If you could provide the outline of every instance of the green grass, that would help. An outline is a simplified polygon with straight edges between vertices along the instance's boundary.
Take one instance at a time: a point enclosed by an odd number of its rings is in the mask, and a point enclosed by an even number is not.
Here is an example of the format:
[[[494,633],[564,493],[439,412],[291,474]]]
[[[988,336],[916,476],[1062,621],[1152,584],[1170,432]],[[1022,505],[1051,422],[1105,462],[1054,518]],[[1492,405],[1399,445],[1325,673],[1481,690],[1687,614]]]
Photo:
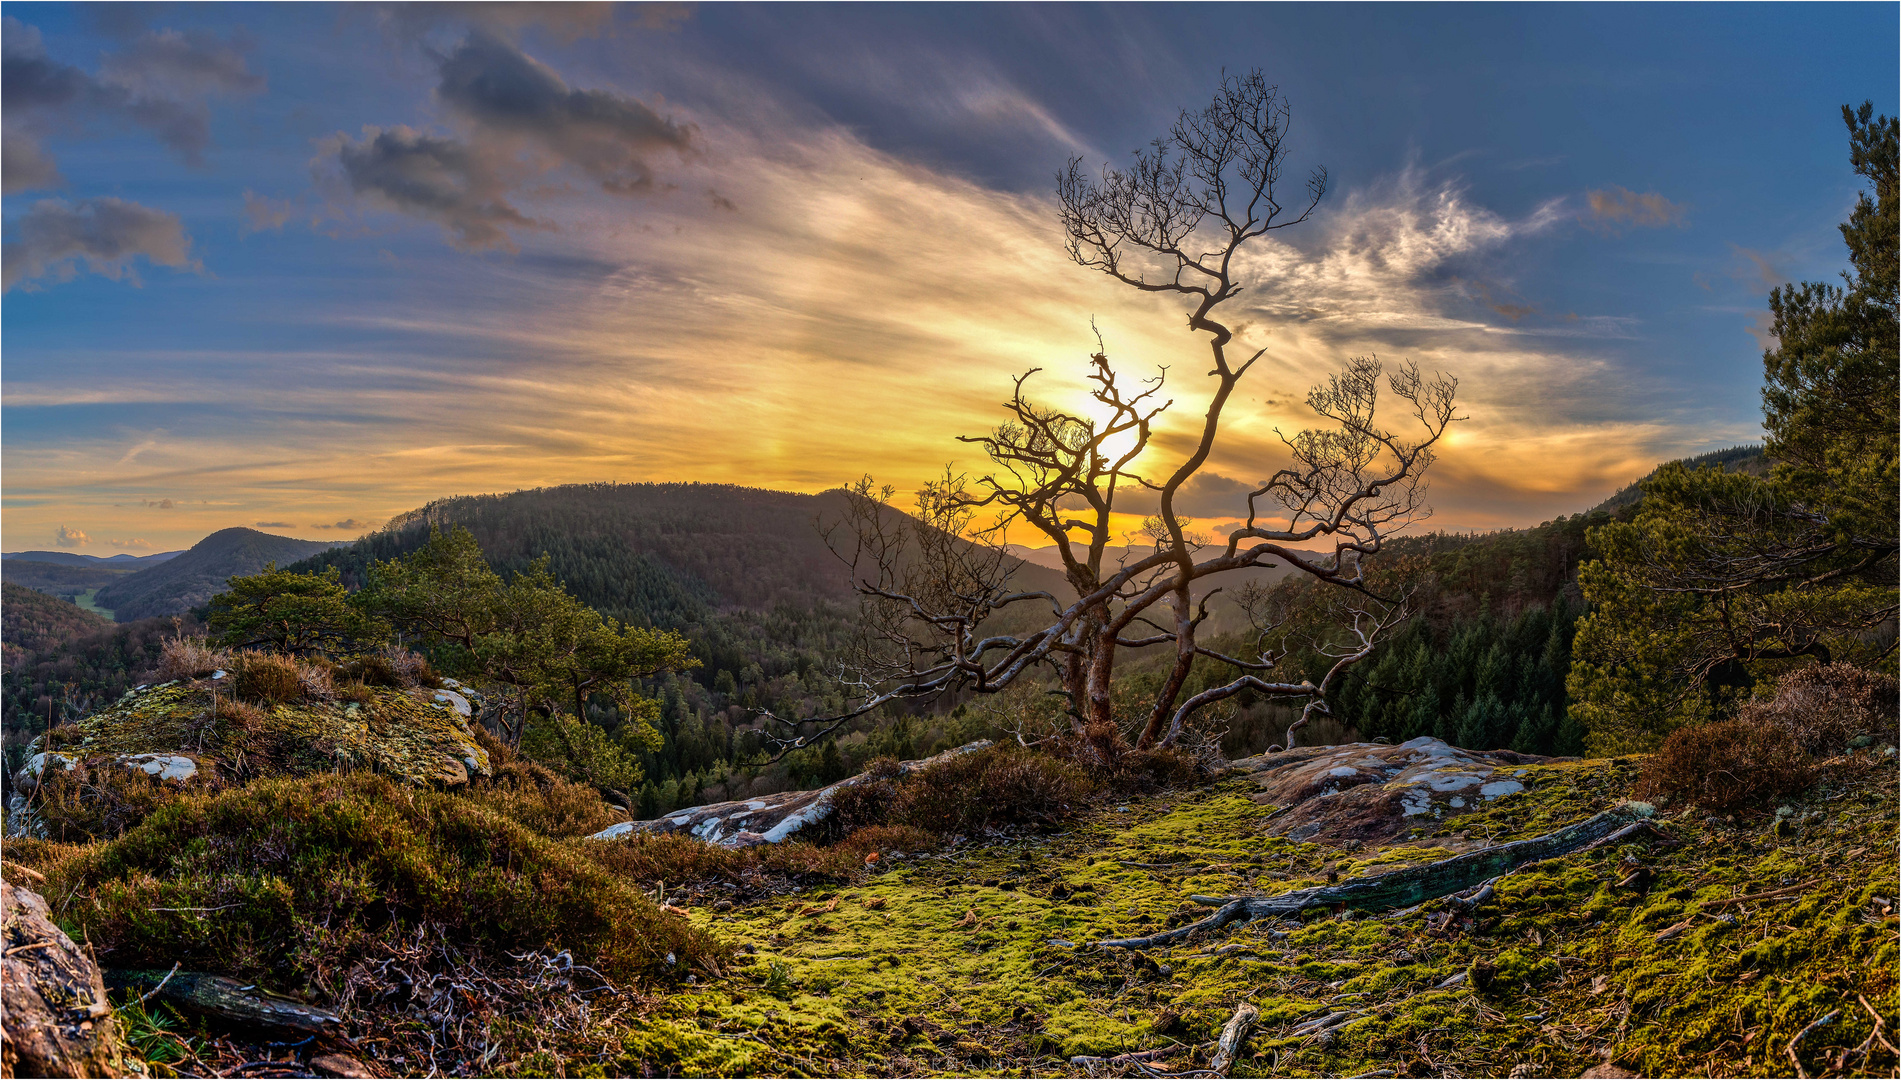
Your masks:
[[[115,619],[113,610],[99,606],[93,601],[100,589],[94,588],[76,594],[73,598],[73,603],[82,609],[99,615],[109,620]]]

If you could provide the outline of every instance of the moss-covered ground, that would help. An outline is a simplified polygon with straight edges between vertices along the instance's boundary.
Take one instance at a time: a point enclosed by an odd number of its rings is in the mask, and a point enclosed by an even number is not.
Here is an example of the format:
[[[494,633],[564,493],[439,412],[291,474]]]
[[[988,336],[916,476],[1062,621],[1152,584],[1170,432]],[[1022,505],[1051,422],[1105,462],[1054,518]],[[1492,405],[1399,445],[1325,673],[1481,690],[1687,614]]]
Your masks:
[[[690,903],[692,919],[738,947],[741,961],[722,978],[685,987],[656,1007],[653,1030],[689,1038],[698,1071],[801,1075],[1082,1075],[1072,1057],[1179,1048],[1148,1065],[1171,1071],[1202,1066],[1219,1029],[1240,1002],[1254,1003],[1261,1019],[1234,1076],[1475,1075],[1573,1076],[1605,1061],[1654,1075],[1892,1075],[1896,1056],[1870,1034],[1879,1013],[1891,1042],[1897,1029],[1897,812],[1893,759],[1846,768],[1781,814],[1726,821],[1665,807],[1659,817],[1679,846],[1602,848],[1523,870],[1498,882],[1496,898],[1451,921],[1441,901],[1407,912],[1309,911],[1302,920],[1250,924],[1140,954],[1094,947],[1097,939],[1152,932],[1205,913],[1190,896],[1272,891],[1416,863],[1479,844],[1532,836],[1583,818],[1628,795],[1638,760],[1553,763],[1527,769],[1528,790],[1374,849],[1349,850],[1268,836],[1248,778],[1233,775],[1200,789],[1104,805],[1057,834],[884,859],[859,882],[734,904],[708,892]],[[1792,1061],[1787,1048],[1799,1031],[1833,1012],[1836,1018],[1803,1037]]]

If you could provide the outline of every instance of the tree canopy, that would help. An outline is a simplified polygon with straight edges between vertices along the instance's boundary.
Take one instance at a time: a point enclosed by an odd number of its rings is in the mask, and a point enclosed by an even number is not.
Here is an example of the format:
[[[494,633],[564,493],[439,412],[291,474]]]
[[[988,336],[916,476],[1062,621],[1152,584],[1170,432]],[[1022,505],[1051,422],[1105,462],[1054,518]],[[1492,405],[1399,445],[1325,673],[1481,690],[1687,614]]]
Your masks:
[[[1901,427],[1896,324],[1897,243],[1897,122],[1864,106],[1844,109],[1854,170],[1872,183],[1841,230],[1852,265],[1841,286],[1815,282],[1781,286],[1769,298],[1777,344],[1765,352],[1764,417],[1773,468],[1768,478],[1671,464],[1646,481],[1634,519],[1593,529],[1589,539],[1602,558],[1583,567],[1579,583],[1595,608],[1580,625],[1570,683],[1574,714],[1589,730],[1592,751],[1618,752],[1652,746],[1675,727],[1725,713],[1758,683],[1799,662],[1839,660],[1893,668],[1897,603],[1897,430]]]

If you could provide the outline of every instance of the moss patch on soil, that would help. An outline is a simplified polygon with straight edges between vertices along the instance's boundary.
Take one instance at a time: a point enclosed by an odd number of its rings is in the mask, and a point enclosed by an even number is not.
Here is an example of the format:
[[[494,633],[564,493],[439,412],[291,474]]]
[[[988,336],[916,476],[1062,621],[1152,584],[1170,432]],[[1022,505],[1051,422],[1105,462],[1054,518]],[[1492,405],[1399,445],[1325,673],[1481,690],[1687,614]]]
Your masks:
[[[1141,954],[1094,948],[1095,940],[1157,931],[1206,914],[1189,896],[1277,891],[1406,866],[1477,846],[1543,834],[1627,798],[1639,759],[1528,765],[1525,791],[1371,849],[1300,843],[1264,834],[1272,809],[1252,803],[1245,778],[1102,808],[1059,834],[885,860],[858,884],[831,885],[734,905],[708,892],[693,902],[693,920],[739,947],[739,967],[666,1000],[657,1015],[750,1045],[754,1071],[811,1075],[1082,1075],[1071,1057],[1179,1047],[1155,1068],[1201,1067],[1221,1026],[1240,1002],[1253,1002],[1262,1017],[1234,1076],[1353,1075],[1383,1068],[1405,1075],[1505,1075],[1522,1064],[1540,1075],[1572,1075],[1609,1060],[1649,1075],[1787,1075],[1787,1044],[1804,1026],[1838,1008],[1839,1018],[1808,1036],[1796,1050],[1808,1074],[1892,1074],[1895,1057],[1877,1043],[1858,1053],[1874,1025],[1861,997],[1896,1031],[1896,792],[1892,767],[1853,765],[1807,795],[1778,834],[1764,814],[1735,824],[1686,813],[1662,818],[1680,846],[1604,848],[1525,869],[1498,882],[1497,897],[1442,929],[1443,902],[1402,913],[1310,911],[1302,919],[1255,923]],[[1781,889],[1784,895],[1729,904],[1730,899]]]

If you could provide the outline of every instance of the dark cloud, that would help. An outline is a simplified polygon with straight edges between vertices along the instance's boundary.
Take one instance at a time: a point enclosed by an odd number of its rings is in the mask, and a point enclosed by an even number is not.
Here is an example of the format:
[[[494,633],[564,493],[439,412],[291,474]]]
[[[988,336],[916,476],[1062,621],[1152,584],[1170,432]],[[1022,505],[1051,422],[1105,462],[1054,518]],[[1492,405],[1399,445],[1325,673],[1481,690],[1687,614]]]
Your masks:
[[[110,196],[71,203],[60,200],[41,200],[16,222],[16,239],[4,244],[4,269],[0,273],[0,291],[10,290],[14,285],[48,276],[59,282],[73,279],[82,263],[88,271],[116,280],[128,276],[138,283],[131,263],[141,255],[156,264],[183,270],[200,270],[200,264],[190,256],[191,241],[176,215]]]
[[[436,95],[461,131],[454,135],[433,134],[404,126],[365,129],[361,139],[340,133],[321,143],[312,170],[334,203],[363,198],[383,208],[435,221],[446,229],[454,245],[465,250],[515,249],[512,230],[554,228],[522,212],[510,201],[536,176],[563,165],[577,168],[605,191],[630,196],[656,187],[650,156],[657,151],[690,152],[697,142],[692,126],[672,121],[635,99],[607,91],[571,89],[556,73],[499,36],[475,30],[450,54],[437,56],[440,74]],[[247,211],[258,229],[281,223],[278,205],[247,196]]]
[[[655,150],[687,151],[693,142],[692,127],[666,119],[636,99],[600,90],[570,89],[555,72],[500,38],[477,32],[441,61],[437,98],[478,130],[478,137],[509,136],[534,144],[563,162],[579,167],[609,192],[630,193],[651,189],[654,175],[646,159]]]
[[[173,499],[169,498],[165,498],[158,500],[143,500],[140,505],[151,508],[170,510],[175,508],[175,503]]]
[[[333,164],[350,193],[396,211],[436,221],[449,232],[454,245],[467,251],[495,247],[512,250],[516,247],[505,228],[551,228],[524,215],[506,200],[511,186],[507,158],[455,139],[432,136],[403,126],[388,129],[366,128],[361,140],[339,134],[323,145],[317,163],[320,168]],[[319,174],[319,183],[331,184],[335,180]]]
[[[1626,227],[1658,227],[1684,224],[1686,206],[1672,202],[1655,192],[1639,194],[1621,186],[1614,186],[1608,189],[1587,191],[1588,211],[1586,223],[1605,231],[1620,231]]]
[[[477,29],[512,39],[531,27],[562,43],[614,33],[617,12],[629,13],[633,24],[644,30],[669,30],[692,16],[692,5],[684,3],[653,3],[619,4],[598,2],[550,3],[516,2],[446,2],[378,4],[371,9],[385,29],[401,38],[415,40],[441,29]]]
[[[272,521],[259,521],[254,523],[254,527],[262,529],[267,528],[290,528],[294,527],[292,523],[288,522]]]
[[[311,528],[326,530],[363,530],[369,528],[371,523],[352,518],[348,518],[331,524],[312,524]]]
[[[199,165],[210,144],[210,97],[255,94],[264,90],[265,79],[249,70],[245,55],[251,45],[236,34],[227,40],[201,31],[149,30],[130,40],[122,51],[104,56],[96,75],[48,56],[40,31],[7,15],[0,52],[0,106],[4,107],[6,190],[12,192],[59,184],[57,168],[38,143],[49,134],[71,135],[94,121],[129,123],[149,130],[189,164]]]

